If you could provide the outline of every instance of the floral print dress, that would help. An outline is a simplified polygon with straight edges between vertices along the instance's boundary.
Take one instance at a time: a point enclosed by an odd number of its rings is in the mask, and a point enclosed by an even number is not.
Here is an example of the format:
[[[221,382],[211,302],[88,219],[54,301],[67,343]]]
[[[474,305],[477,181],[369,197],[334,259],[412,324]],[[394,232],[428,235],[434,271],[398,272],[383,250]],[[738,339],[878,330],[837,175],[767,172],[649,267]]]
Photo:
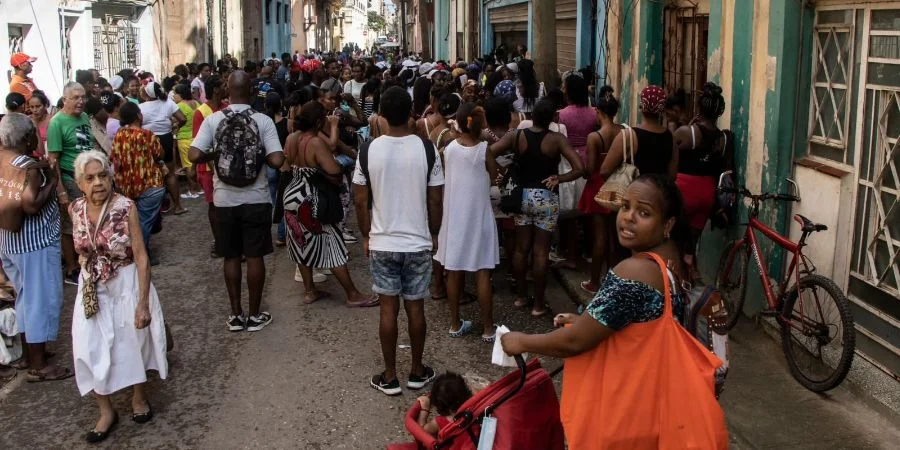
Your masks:
[[[149,292],[150,325],[142,329],[135,329],[135,313],[141,297],[137,267],[135,263],[131,237],[133,233],[140,233],[140,229],[132,230],[129,223],[134,202],[122,195],[113,193],[96,225],[88,219],[86,198],[77,199],[69,208],[73,224],[73,239],[82,268],[72,322],[73,352],[76,380],[81,396],[93,391],[101,395],[108,395],[127,387],[146,382],[146,370],[155,370],[163,380],[167,377],[166,343],[164,319],[156,290],[151,282]],[[86,316],[84,302],[84,285],[90,276],[95,282],[98,311],[92,315]]]

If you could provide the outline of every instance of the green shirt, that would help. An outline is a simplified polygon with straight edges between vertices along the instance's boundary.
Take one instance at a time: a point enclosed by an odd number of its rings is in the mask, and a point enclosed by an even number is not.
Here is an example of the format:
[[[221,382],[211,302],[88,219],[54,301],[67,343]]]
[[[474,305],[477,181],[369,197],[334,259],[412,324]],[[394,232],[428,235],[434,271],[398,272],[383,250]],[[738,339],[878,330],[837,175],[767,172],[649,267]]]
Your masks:
[[[176,139],[181,140],[192,140],[193,136],[192,132],[193,130],[193,119],[196,109],[192,109],[190,105],[183,101],[177,104],[178,108],[184,115],[186,119],[186,123],[177,131]],[[198,101],[198,108],[200,104]]]
[[[93,149],[93,140],[89,118],[86,113],[82,113],[78,116],[73,116],[60,111],[51,118],[46,134],[46,147],[48,152],[57,153],[60,169],[64,172],[69,172],[69,176],[74,173],[74,161],[80,153]]]

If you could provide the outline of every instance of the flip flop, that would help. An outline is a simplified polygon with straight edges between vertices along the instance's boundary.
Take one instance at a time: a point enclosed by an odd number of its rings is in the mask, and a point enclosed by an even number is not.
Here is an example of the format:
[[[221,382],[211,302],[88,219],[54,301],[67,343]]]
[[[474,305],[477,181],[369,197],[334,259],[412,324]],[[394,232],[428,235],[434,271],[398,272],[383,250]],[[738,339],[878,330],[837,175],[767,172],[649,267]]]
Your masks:
[[[182,215],[188,212],[189,210],[186,208],[182,208],[181,210],[177,210],[172,213],[173,215],[177,216]]]
[[[530,297],[524,300],[520,300],[518,299],[514,301],[514,306],[518,308],[523,308],[527,307],[532,306],[534,302],[534,297]]]
[[[531,315],[534,317],[542,317],[547,315],[551,313],[551,309],[550,309],[549,305],[544,304],[545,309],[543,311],[539,312],[535,312],[534,308],[533,310],[532,308]]]
[[[369,300],[359,303],[355,303],[345,302],[346,307],[351,308],[365,308],[372,307],[380,305],[380,300],[377,294],[373,294]]]
[[[9,364],[9,366],[14,368],[18,370],[24,370],[28,369],[29,365],[28,361],[23,357]]]
[[[35,369],[28,370],[25,380],[31,383],[39,382],[63,380],[74,376],[74,372],[67,368],[58,368],[60,372],[53,374],[48,374]]]
[[[304,296],[303,304],[309,305],[323,299],[330,297],[330,293],[316,290],[312,293],[314,298],[310,299],[309,297],[310,293],[305,293]]]

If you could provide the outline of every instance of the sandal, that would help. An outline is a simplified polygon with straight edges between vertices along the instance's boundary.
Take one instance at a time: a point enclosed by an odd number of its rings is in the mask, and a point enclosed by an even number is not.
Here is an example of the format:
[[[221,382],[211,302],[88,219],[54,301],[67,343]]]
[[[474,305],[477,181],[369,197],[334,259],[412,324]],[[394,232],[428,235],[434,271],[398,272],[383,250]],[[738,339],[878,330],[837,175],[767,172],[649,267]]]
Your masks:
[[[190,211],[186,208],[182,208],[182,209],[174,211],[173,214],[173,215],[177,216],[182,215]]]
[[[589,281],[584,281],[580,283],[580,287],[585,291],[593,295],[596,294],[599,289],[599,287],[595,284],[588,280]]]
[[[482,334],[481,339],[483,343],[488,343],[493,344],[495,340],[495,335],[491,335],[487,336]]]
[[[452,328],[449,332],[450,337],[455,338],[459,338],[464,336],[469,333],[472,329],[472,321],[462,320],[461,318],[459,330],[453,331]]]
[[[365,308],[372,307],[380,305],[380,300],[377,294],[373,294],[371,298],[362,302],[353,303],[349,302],[345,302],[345,305],[349,308]]]
[[[29,363],[26,358],[22,357],[15,361],[14,361],[8,365],[18,370],[27,370],[29,367]]]
[[[532,317],[542,317],[551,313],[551,310],[548,304],[544,303],[543,306],[545,309],[542,311],[537,311],[533,308],[531,312]]]
[[[34,369],[28,370],[26,376],[26,381],[32,383],[39,382],[63,380],[74,376],[74,372],[70,369],[57,367],[56,371],[50,373],[44,372],[44,369],[40,370]]]
[[[520,299],[515,300],[514,302],[514,306],[518,308],[523,308],[531,306],[534,304],[534,297],[528,297],[528,298],[524,300]]]
[[[330,297],[330,293],[316,290],[312,292],[305,292],[304,295],[303,304],[308,305],[316,302],[320,300],[325,299]]]

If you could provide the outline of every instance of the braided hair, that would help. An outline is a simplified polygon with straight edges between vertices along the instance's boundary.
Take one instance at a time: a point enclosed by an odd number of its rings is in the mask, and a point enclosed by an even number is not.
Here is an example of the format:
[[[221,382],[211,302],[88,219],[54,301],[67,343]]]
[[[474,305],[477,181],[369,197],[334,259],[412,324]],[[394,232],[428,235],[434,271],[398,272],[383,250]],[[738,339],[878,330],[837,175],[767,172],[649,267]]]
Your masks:
[[[703,118],[714,121],[724,113],[725,107],[725,100],[721,93],[722,91],[721,87],[711,82],[706,82],[703,87],[702,92],[698,100],[699,112]]]

